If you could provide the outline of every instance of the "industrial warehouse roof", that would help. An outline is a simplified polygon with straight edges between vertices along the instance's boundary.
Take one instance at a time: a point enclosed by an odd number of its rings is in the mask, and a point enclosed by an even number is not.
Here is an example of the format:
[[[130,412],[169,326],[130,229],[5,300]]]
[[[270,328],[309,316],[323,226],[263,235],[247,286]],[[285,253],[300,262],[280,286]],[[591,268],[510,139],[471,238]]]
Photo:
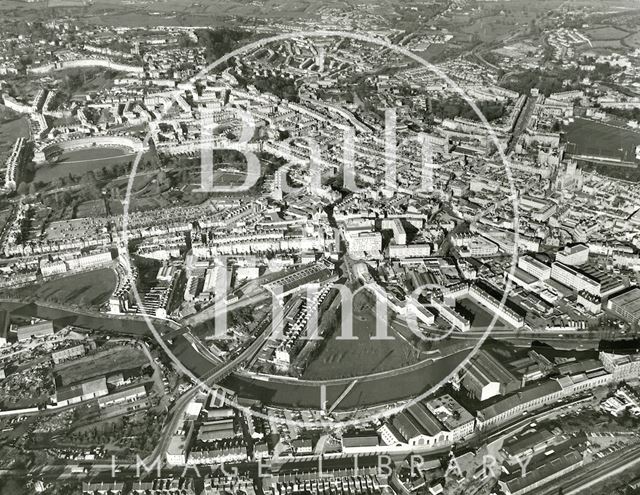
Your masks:
[[[100,393],[106,393],[108,390],[105,376],[100,377],[82,382],[72,384],[68,386],[62,387],[56,390],[56,398],[58,402],[65,400],[68,400],[86,395]]]
[[[482,415],[485,421],[510,410],[518,406],[560,391],[562,386],[555,380],[549,380],[523,389],[479,411]]]
[[[465,379],[472,378],[481,384],[486,385],[493,382],[502,383],[509,383],[517,380],[514,375],[501,364],[501,363],[485,350],[480,350],[476,356],[472,359],[471,363],[466,372]]]

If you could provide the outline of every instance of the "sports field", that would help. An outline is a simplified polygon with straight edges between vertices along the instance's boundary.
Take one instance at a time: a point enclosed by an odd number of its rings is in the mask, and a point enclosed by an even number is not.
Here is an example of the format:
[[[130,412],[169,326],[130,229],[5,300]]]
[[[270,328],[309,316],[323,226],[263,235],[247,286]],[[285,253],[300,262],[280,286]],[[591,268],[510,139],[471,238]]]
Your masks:
[[[569,144],[567,149],[570,153],[603,157],[616,158],[631,162],[635,160],[635,147],[640,144],[640,133],[625,129],[586,119],[576,118],[575,122],[563,127],[564,137]]]
[[[116,285],[116,274],[111,268],[104,268],[68,276],[23,288],[11,290],[11,297],[19,297],[25,301],[38,301],[56,303],[71,307],[98,308],[107,302]]]
[[[372,372],[389,370],[412,364],[421,359],[414,348],[395,331],[393,322],[388,324],[388,334],[391,338],[387,340],[371,340],[376,332],[376,322],[375,303],[371,302],[370,298],[360,293],[354,297],[353,326],[353,334],[359,340],[339,340],[340,334],[340,328],[332,335],[325,337],[326,341],[318,355],[310,362],[303,375],[304,379],[328,379],[364,375]]]
[[[34,180],[48,183],[58,178],[70,175],[81,176],[90,171],[100,170],[104,167],[108,168],[114,165],[122,163],[127,163],[135,159],[136,154],[127,150],[116,148],[95,147],[63,153],[55,163],[49,163],[42,165],[37,168]]]

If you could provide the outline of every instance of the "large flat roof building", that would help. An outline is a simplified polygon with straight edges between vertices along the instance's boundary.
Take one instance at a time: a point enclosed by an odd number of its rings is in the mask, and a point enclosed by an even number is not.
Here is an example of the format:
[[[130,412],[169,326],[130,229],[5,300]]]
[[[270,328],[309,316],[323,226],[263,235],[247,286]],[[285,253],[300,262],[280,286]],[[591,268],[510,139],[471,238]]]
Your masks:
[[[601,296],[601,286],[600,282],[590,275],[577,270],[572,267],[557,261],[552,264],[551,278],[576,291],[585,291],[596,296]]]
[[[233,418],[229,418],[205,423],[199,429],[197,437],[200,441],[208,442],[226,439],[235,437],[236,433],[234,427],[234,422]]]
[[[520,381],[496,359],[486,351],[481,350],[471,361],[463,377],[462,382],[463,386],[479,400],[483,401],[498,395],[505,395],[514,391],[520,387]]]
[[[452,435],[427,408],[423,403],[417,403],[410,406],[399,414],[393,419],[392,424],[395,428],[406,440],[409,445],[417,446],[445,444],[451,440]]]
[[[456,441],[471,434],[474,430],[475,418],[460,404],[449,394],[445,394],[434,398],[425,402],[427,408],[438,420],[443,425],[451,432],[453,436],[452,440]]]
[[[109,395],[98,400],[98,404],[100,409],[134,402],[142,398],[146,397],[147,394],[144,385],[140,385],[135,387],[117,392]]]
[[[517,267],[540,280],[548,280],[551,276],[551,267],[548,265],[529,255],[524,255],[518,259]]]
[[[584,244],[578,244],[573,246],[567,246],[556,254],[556,261],[560,262],[566,265],[577,266],[584,264],[588,261],[589,247]]]
[[[637,324],[640,320],[640,288],[636,287],[609,299],[607,308],[624,320],[631,324]]]
[[[55,394],[55,401],[60,406],[68,405],[104,396],[108,394],[108,390],[105,376],[95,378],[58,388]]]

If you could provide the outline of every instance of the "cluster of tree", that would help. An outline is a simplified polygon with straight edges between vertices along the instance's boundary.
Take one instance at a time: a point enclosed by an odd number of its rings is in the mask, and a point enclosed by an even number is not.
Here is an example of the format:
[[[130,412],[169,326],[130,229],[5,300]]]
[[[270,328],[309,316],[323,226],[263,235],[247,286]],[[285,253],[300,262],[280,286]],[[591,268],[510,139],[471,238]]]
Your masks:
[[[0,481],[0,493],[5,493],[15,495],[30,495],[33,491],[32,487],[26,484],[30,482],[26,479],[17,479],[7,478]],[[16,462],[14,466],[18,463]]]
[[[197,42],[188,34],[184,33],[179,36],[178,41],[178,45],[182,48],[192,48],[197,46]]]
[[[62,91],[57,91],[50,100],[49,107],[50,110],[56,110],[64,105],[69,99],[69,95]]]
[[[205,54],[208,62],[214,61],[237,48],[240,42],[250,37],[251,33],[243,30],[224,28],[219,29],[206,29],[196,30],[196,34],[199,44],[205,48]],[[181,44],[189,46],[190,40],[181,37]]]
[[[52,29],[48,28],[42,21],[32,21],[20,20],[11,26],[3,25],[3,30],[6,29],[14,36],[21,35],[28,35],[33,40],[56,41],[56,32]]]
[[[607,108],[603,110],[607,113],[619,117],[626,120],[631,120],[640,121],[640,108],[627,109],[613,108]]]
[[[115,51],[130,53],[132,46],[130,42],[120,39],[114,39],[108,42],[108,48]]]
[[[247,161],[244,156],[241,152],[229,149],[229,150],[222,149],[218,150],[212,150],[212,162],[214,165],[219,164],[243,164]]]
[[[138,288],[143,289],[154,285],[156,281],[156,276],[161,265],[159,261],[150,258],[146,258],[138,256],[134,256],[134,262],[139,274],[137,281]],[[130,252],[134,246],[130,241]]]
[[[109,80],[113,79],[117,76],[118,72],[113,70],[91,69],[75,69],[71,70],[63,71],[64,76],[58,89],[68,99],[70,96],[86,87],[88,83],[92,81],[99,76]]]
[[[254,313],[252,308],[248,307],[244,307],[233,311],[229,315],[229,322],[230,326],[234,326],[245,325],[250,323],[254,321]]]
[[[620,68],[616,67],[607,62],[608,63],[594,63],[595,69],[591,72],[585,73],[581,73],[581,75],[590,75],[592,79],[605,79],[619,72],[620,72]]]
[[[580,88],[579,81],[588,76],[592,80],[605,80],[620,70],[608,63],[601,63],[595,64],[593,60],[586,59],[584,65],[594,65],[595,69],[591,71],[583,70],[563,69],[557,68],[541,70],[537,69],[520,72],[510,77],[507,81],[503,83],[504,87],[523,94],[528,94],[532,88],[536,88],[546,96],[556,92],[572,90]],[[567,86],[564,81],[572,82]]]
[[[566,87],[562,82],[567,79],[575,80],[575,71],[569,74],[564,71],[546,70],[535,69],[518,73],[509,78],[503,85],[506,88],[517,92],[521,94],[529,94],[532,88],[536,88],[547,97],[552,93],[574,89],[578,89],[577,85]]]
[[[66,94],[70,95],[78,91],[83,87],[86,82],[86,72],[73,70],[66,73],[62,81],[61,87],[61,91]]]
[[[640,169],[636,167],[617,167],[604,164],[597,164],[584,162],[580,162],[578,167],[586,172],[590,172],[594,171],[599,174],[605,176],[628,181],[635,182],[640,181]]]
[[[18,195],[35,195],[37,192],[37,187],[36,183],[30,182],[32,183],[28,183],[23,181],[19,183],[17,187],[16,192]]]
[[[292,102],[298,102],[299,100],[298,91],[293,80],[279,76],[272,76],[268,77],[259,77],[252,80],[251,83],[260,91],[269,93]]]
[[[437,100],[429,99],[427,103],[428,112],[428,116],[435,116],[442,119],[459,117],[471,120],[479,121],[480,118],[468,102],[461,98],[457,97],[451,97],[445,100]],[[486,101],[477,101],[476,105],[488,121],[496,120],[502,117],[506,111],[506,105],[500,102]]]

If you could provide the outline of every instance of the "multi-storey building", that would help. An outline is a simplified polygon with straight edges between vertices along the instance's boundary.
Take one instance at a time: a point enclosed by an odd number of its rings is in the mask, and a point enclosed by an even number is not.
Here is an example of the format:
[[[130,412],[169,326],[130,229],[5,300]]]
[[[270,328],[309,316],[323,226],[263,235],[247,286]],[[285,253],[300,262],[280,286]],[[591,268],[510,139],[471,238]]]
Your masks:
[[[601,290],[601,284],[592,277],[558,261],[556,261],[552,264],[551,273],[551,278],[572,289],[579,292],[584,291],[596,296],[600,296]]]
[[[622,355],[604,352],[600,352],[599,357],[607,371],[613,375],[614,380],[623,380],[640,376],[640,354]]]
[[[345,237],[349,253],[355,256],[361,256],[366,253],[367,254],[374,255],[378,253],[382,250],[382,235],[378,232],[369,232],[358,230],[354,231],[346,228],[345,233]]]
[[[520,386],[521,382],[495,358],[486,351],[481,350],[471,361],[463,375],[462,382],[464,388],[480,401],[486,400],[498,395],[505,395],[517,390]]]
[[[517,266],[524,271],[532,275],[540,280],[548,280],[551,276],[551,267],[544,263],[528,255],[526,255],[519,258]]]
[[[474,431],[475,427],[475,418],[461,405],[452,397],[448,393],[434,398],[425,402],[427,408],[438,420],[442,424],[452,433],[451,441],[456,442],[471,435]]]
[[[578,244],[570,247],[568,246],[556,254],[556,261],[557,261],[566,265],[577,266],[584,264],[588,261],[589,251],[589,247],[584,244]]]
[[[388,254],[389,258],[394,259],[419,258],[427,257],[431,255],[431,248],[430,244],[420,244],[398,245],[393,244],[388,246]]]
[[[607,308],[624,320],[631,324],[637,324],[640,320],[640,288],[635,287],[621,294],[615,296],[609,299],[607,304]]]
[[[474,284],[469,288],[469,294],[472,298],[480,303],[502,319],[516,328],[524,327],[525,319],[524,315],[517,311],[503,295],[501,299],[496,290],[489,290],[482,286]]]

